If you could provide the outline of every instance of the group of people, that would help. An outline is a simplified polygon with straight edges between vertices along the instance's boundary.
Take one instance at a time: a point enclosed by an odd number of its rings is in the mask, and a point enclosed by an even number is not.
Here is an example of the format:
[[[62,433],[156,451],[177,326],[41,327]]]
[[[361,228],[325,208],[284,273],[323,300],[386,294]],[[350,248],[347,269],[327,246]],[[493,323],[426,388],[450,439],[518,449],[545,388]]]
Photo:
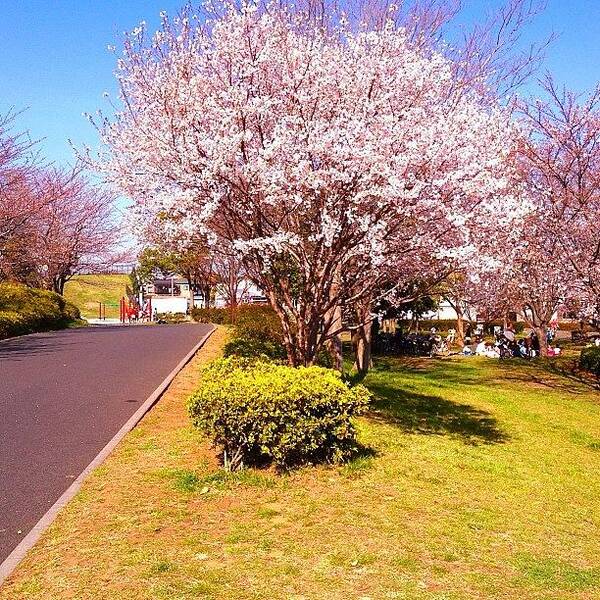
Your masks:
[[[511,357],[526,358],[534,358],[540,356],[541,345],[537,334],[532,330],[523,338],[518,340],[516,336],[516,332],[513,325],[509,324],[503,329],[497,325],[494,329],[494,335],[495,341],[492,343],[485,340],[483,336],[483,328],[479,331],[475,331],[476,343],[474,350],[470,335],[465,335],[465,345],[463,349],[463,354],[468,355],[474,354],[480,356],[485,356],[491,358],[507,358]],[[548,343],[548,356],[559,356],[561,352],[560,346],[553,347],[551,343],[555,335],[555,330],[549,330],[547,339]]]

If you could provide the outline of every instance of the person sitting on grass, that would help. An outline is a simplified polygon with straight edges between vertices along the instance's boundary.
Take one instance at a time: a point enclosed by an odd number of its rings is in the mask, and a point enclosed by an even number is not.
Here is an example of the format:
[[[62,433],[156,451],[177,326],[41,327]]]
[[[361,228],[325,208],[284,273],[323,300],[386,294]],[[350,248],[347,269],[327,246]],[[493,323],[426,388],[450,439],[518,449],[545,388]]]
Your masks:
[[[507,341],[512,345],[515,341],[516,337],[515,330],[512,324],[510,322],[504,329],[503,334]]]
[[[485,354],[487,350],[487,345],[484,340],[481,340],[477,345],[475,349],[475,354],[479,356],[485,355]]]

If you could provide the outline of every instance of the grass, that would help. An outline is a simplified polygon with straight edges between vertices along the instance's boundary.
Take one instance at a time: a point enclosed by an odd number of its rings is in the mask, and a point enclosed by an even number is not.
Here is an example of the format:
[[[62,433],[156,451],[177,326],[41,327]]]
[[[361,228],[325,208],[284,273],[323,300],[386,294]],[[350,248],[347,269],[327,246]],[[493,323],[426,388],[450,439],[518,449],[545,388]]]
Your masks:
[[[106,318],[119,318],[119,300],[126,295],[126,287],[129,282],[129,276],[124,274],[91,274],[89,275],[77,275],[66,284],[64,295],[67,300],[79,308],[83,317],[88,318],[97,318],[99,314],[99,302],[106,303]]]
[[[600,597],[600,439],[600,396],[593,388],[548,371],[542,364],[473,358],[434,360],[380,360],[365,382],[377,396],[371,413],[360,421],[360,441],[372,450],[344,466],[308,468],[283,476],[252,470],[230,475],[219,470],[213,451],[189,424],[183,407],[186,395],[193,389],[199,363],[218,354],[225,335],[220,329],[195,361],[179,377],[163,399],[91,478],[0,592],[0,600],[49,598],[190,599],[449,599],[590,599]]]

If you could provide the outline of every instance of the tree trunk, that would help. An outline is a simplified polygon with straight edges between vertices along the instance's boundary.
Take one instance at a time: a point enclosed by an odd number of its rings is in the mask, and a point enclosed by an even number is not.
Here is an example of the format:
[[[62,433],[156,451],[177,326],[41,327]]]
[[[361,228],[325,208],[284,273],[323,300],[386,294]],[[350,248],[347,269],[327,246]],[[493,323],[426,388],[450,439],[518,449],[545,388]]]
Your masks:
[[[360,376],[364,377],[372,366],[371,343],[371,329],[370,325],[364,325],[359,328],[358,341],[356,348],[356,355],[354,367]]]
[[[533,329],[537,336],[539,341],[540,349],[540,356],[545,357],[548,355],[547,350],[548,352],[547,331],[547,327],[543,325],[535,326],[534,325]]]
[[[546,315],[550,311],[544,310],[538,310],[531,304],[523,307],[523,315],[527,323],[538,337],[540,350],[540,356],[545,357],[547,356],[548,344],[546,334],[547,334],[548,324],[552,316],[545,317],[539,315]]]
[[[355,343],[353,344],[355,353],[354,369],[358,372],[359,376],[364,377],[372,366],[372,357],[371,353],[372,339],[372,324],[370,311],[371,305],[371,299],[369,298],[361,303],[357,312],[357,318],[359,325],[354,337]]]
[[[457,315],[456,324],[456,342],[459,346],[463,346],[464,344],[465,333],[464,328],[464,313],[461,308],[460,299],[458,298],[455,299],[451,297],[447,296],[445,298],[448,302]]]
[[[283,342],[288,358],[288,362],[290,366],[295,367],[300,366],[299,354],[302,349],[298,348],[298,337],[294,332],[291,326],[289,318],[284,309],[277,303],[275,294],[273,291],[265,290],[265,294],[269,300],[270,305],[277,315],[282,326]]]
[[[190,302],[189,311],[191,312],[194,307],[195,307],[194,302],[194,291],[193,284],[191,276],[188,275],[186,278],[187,279],[188,287],[189,300]]]
[[[52,291],[61,295],[64,295],[64,290],[66,282],[66,278],[63,276],[56,276],[52,281],[52,285],[51,289]]]
[[[330,331],[337,332],[334,336],[329,339],[327,343],[327,347],[331,357],[332,364],[332,368],[342,372],[343,368],[342,339],[341,341],[342,315],[341,306],[336,302],[332,309],[328,319],[330,323],[329,330],[324,332],[327,335]],[[338,298],[341,280],[341,273],[339,265],[334,274],[330,290],[330,299]]]
[[[332,362],[332,368],[333,368],[341,372],[343,371],[343,359],[341,335],[338,333],[328,341],[328,348]],[[342,326],[342,313],[340,305],[333,308],[333,315],[331,327],[334,331],[340,330]]]
[[[465,333],[464,332],[464,319],[461,311],[457,311],[457,315],[456,328],[457,332],[456,341],[459,346],[463,346],[464,344]]]
[[[204,302],[204,308],[210,308],[211,298],[210,299],[211,293],[211,286],[209,285],[204,285],[202,289],[202,293]]]

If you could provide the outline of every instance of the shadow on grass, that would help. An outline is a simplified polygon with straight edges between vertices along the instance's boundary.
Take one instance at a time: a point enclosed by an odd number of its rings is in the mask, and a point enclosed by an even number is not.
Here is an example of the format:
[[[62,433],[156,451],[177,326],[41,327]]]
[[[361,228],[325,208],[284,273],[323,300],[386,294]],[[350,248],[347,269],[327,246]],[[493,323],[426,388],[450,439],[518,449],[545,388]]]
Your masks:
[[[464,442],[471,445],[504,443],[510,438],[499,428],[497,420],[488,412],[466,404],[456,403],[438,396],[420,394],[412,391],[374,382],[368,386],[376,397],[371,415],[374,419],[397,426],[409,433],[428,435],[451,435],[459,438]]]
[[[507,384],[532,386],[560,391],[566,394],[580,395],[588,392],[590,388],[600,391],[600,380],[578,369],[578,360],[571,355],[558,358],[538,358],[531,360],[516,358],[504,360],[473,357],[445,358],[437,359],[397,357],[376,357],[376,370],[380,372],[391,371],[409,373],[413,377],[422,377],[428,380],[437,379],[440,386],[469,385],[484,385],[488,387],[503,387]]]
[[[560,391],[566,394],[579,395],[588,393],[590,388],[596,390],[600,389],[598,380],[578,368],[577,360],[565,357],[558,359],[535,359],[531,361],[518,362],[519,358],[504,362],[500,380],[515,383],[525,383]]]
[[[567,363],[563,362],[554,364],[549,362],[544,369],[551,373],[565,378],[572,382],[584,385],[592,388],[596,390],[600,390],[600,380],[594,375],[579,368],[578,361],[572,360]]]

